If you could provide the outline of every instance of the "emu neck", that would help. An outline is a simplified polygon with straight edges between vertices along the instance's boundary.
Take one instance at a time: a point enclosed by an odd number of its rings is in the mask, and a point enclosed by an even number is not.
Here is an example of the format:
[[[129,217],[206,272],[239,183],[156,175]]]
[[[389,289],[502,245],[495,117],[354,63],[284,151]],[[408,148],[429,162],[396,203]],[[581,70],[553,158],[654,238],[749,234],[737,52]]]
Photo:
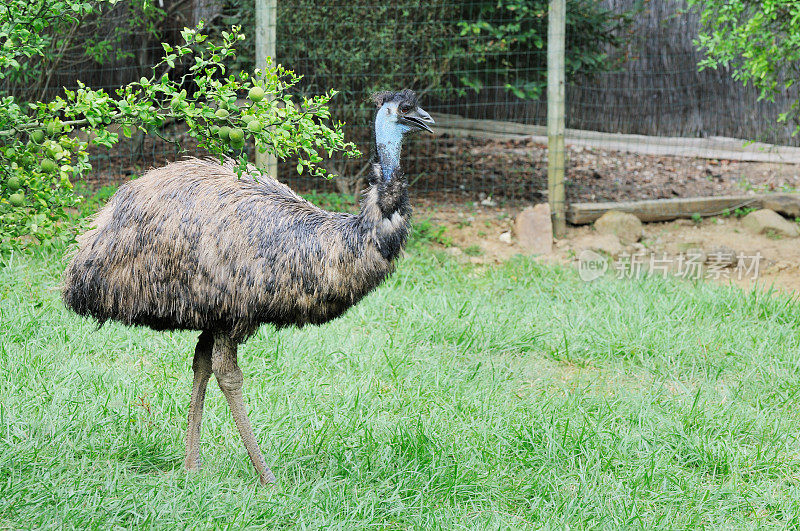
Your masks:
[[[399,255],[407,240],[411,213],[408,196],[407,181],[400,167],[400,155],[402,144],[402,134],[396,124],[388,123],[381,120],[381,112],[375,122],[375,133],[376,147],[373,158],[373,174],[370,180],[372,186],[365,192],[359,221],[364,230],[374,238],[374,242],[384,259],[392,261]]]
[[[376,163],[373,168],[375,173],[376,181],[365,193],[362,203],[361,213],[358,217],[360,226],[377,247],[383,258],[391,262],[399,255],[406,243],[410,228],[411,209],[408,197],[407,182],[400,169],[395,171],[391,180],[385,181],[380,179],[382,168]]]
[[[366,194],[362,212],[366,218],[372,218],[376,222],[386,218],[392,219],[396,213],[402,216],[410,215],[410,209],[408,203],[407,183],[400,165],[400,160],[403,137],[403,127],[391,119],[386,109],[382,107],[376,115],[374,126],[375,150],[373,154],[373,175],[370,180],[373,186]]]
[[[377,161],[381,169],[381,176],[384,181],[390,181],[399,168],[403,137],[403,133],[397,123],[391,122],[383,112],[379,112],[375,121],[375,143],[376,147]]]

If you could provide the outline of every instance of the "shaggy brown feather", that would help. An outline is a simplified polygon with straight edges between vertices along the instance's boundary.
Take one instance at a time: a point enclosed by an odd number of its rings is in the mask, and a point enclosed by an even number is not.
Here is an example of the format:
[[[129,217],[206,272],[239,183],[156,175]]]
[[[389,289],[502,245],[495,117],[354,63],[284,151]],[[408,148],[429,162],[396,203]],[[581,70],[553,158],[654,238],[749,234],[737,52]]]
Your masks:
[[[232,164],[191,158],[152,171],[122,186],[96,217],[93,228],[78,238],[78,246],[65,271],[62,293],[65,304],[79,314],[91,316],[102,323],[108,320],[160,329],[224,330],[239,342],[250,335],[264,322],[280,327],[323,323],[337,317],[381,283],[391,271],[408,235],[410,214],[406,179],[397,174],[389,181],[377,179],[365,195],[359,215],[326,212],[301,198],[288,187],[267,176],[253,177],[253,170],[238,179]]]

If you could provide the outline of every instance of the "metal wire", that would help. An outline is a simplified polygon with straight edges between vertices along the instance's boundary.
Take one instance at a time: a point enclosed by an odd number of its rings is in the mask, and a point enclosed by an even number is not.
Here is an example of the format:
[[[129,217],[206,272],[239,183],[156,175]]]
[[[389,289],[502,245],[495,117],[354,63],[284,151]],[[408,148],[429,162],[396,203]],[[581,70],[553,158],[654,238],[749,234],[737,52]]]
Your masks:
[[[461,22],[471,19],[500,26],[518,23],[515,12],[497,7],[511,2],[338,1],[278,0],[277,61],[304,76],[297,92],[312,94],[337,89],[333,117],[346,119],[348,135],[369,154],[371,109],[366,102],[372,90],[410,88],[417,90],[424,108],[436,116],[448,115],[450,128],[438,128],[437,137],[415,137],[404,148],[404,167],[413,184],[414,193],[448,201],[480,201],[537,202],[546,201],[546,146],[540,130],[503,125],[544,126],[546,118],[543,84],[546,79],[546,47],[532,44],[499,43],[492,33],[467,31]],[[776,124],[775,117],[797,94],[787,94],[774,102],[759,102],[756,91],[742,87],[725,71],[698,71],[697,62],[702,58],[691,43],[698,30],[697,16],[683,11],[681,2],[653,1],[637,13],[625,31],[625,46],[596,45],[607,53],[613,71],[567,77],[567,200],[571,202],[632,200],[695,195],[714,195],[751,190],[790,190],[800,186],[798,165],[714,158],[720,150],[713,138],[720,136],[792,146],[800,145],[788,126]],[[147,74],[162,52],[161,41],[176,42],[181,28],[192,23],[191,2],[165,2],[165,17],[145,30],[131,25],[131,6],[122,1],[76,30],[45,66],[46,76],[36,82],[1,86],[0,90],[30,99],[51,97],[64,87],[74,88],[78,79],[91,86],[111,90]],[[99,183],[118,182],[176,157],[174,147],[150,137],[125,142],[110,153],[96,153],[92,179]],[[365,161],[326,161],[345,178],[331,181],[297,175],[291,160],[280,164],[278,178],[299,189],[309,191],[357,190]],[[235,22],[252,34],[252,14],[245,1],[220,2],[215,23],[219,26]],[[661,149],[663,136],[708,139],[686,156],[675,146]],[[508,87],[529,80],[538,82],[539,97],[521,97]],[[635,8],[636,0],[605,0],[599,5],[621,12]],[[593,132],[649,135],[647,139],[596,137]],[[246,49],[236,68],[252,68],[253,53]],[[546,20],[526,20],[546,38]],[[483,56],[452,50],[487,50]],[[575,37],[567,29],[568,48]],[[181,135],[179,124],[171,133]]]

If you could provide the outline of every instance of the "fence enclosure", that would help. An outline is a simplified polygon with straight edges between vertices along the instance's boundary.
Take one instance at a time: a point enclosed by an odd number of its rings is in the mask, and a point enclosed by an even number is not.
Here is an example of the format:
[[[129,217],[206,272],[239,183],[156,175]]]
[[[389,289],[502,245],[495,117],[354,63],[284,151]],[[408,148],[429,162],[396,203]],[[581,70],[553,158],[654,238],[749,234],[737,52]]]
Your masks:
[[[249,37],[236,68],[251,68],[273,53],[276,61],[305,76],[299,90],[310,94],[339,89],[333,116],[346,120],[348,134],[369,154],[371,109],[367,102],[371,90],[413,88],[419,93],[424,107],[442,122],[435,137],[414,137],[405,148],[404,163],[415,193],[440,201],[479,201],[486,198],[516,203],[605,201],[723,195],[740,192],[793,190],[800,186],[797,151],[750,148],[751,157],[730,142],[719,144],[718,136],[800,147],[789,126],[776,124],[776,116],[797,94],[787,93],[774,103],[758,102],[755,90],[742,87],[724,71],[697,71],[701,55],[692,44],[699,25],[697,14],[684,12],[685,0],[651,0],[626,23],[612,17],[639,6],[637,0],[565,1],[566,78],[563,103],[566,132],[564,200],[559,199],[557,182],[548,182],[548,163],[557,171],[559,159],[548,156],[546,91],[548,72],[547,0],[529,0],[527,19],[490,1],[404,0],[393,3],[364,0],[340,2],[301,0],[208,0],[189,2],[164,0],[161,22],[142,27],[131,24],[131,6],[121,2],[76,30],[50,62],[45,78],[32,84],[0,87],[27,98],[51,97],[63,87],[74,88],[77,80],[111,90],[148,72],[161,53],[160,41],[177,40],[180,28],[208,15],[216,27],[241,23]],[[119,181],[177,156],[172,147],[155,139],[142,137],[94,158],[96,181]],[[297,175],[291,162],[278,163],[277,176],[300,190],[357,192],[362,185],[365,161],[330,161],[325,164],[341,178],[331,181]],[[581,40],[595,20],[606,21],[608,32],[593,33],[598,42]],[[526,36],[501,39],[498,32],[516,23],[527,30]],[[588,62],[575,73],[576,53]],[[597,133],[651,135],[646,137],[602,136]],[[693,140],[671,142],[656,137],[686,137]],[[597,14],[596,7],[611,9],[612,15]],[[608,54],[599,60],[592,49]],[[105,39],[111,44],[105,49],[97,44]],[[179,126],[170,134],[181,135]]]

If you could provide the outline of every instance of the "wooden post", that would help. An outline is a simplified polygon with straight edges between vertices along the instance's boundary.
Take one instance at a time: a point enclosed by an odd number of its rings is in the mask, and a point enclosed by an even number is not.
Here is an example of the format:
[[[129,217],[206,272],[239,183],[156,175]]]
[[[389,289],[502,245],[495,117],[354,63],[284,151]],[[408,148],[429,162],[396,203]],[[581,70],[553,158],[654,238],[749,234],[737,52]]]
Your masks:
[[[256,68],[263,70],[267,67],[267,56],[275,62],[276,48],[277,4],[277,0],[256,0],[255,24]],[[274,155],[267,153],[261,153],[256,149],[256,165],[267,172],[271,176],[277,179],[277,160]]]
[[[548,104],[547,119],[548,147],[548,193],[553,225],[554,237],[559,238],[563,237],[566,231],[565,202],[565,189],[564,185],[565,171],[565,46],[566,20],[566,0],[550,0],[548,18],[548,62],[547,95]]]

